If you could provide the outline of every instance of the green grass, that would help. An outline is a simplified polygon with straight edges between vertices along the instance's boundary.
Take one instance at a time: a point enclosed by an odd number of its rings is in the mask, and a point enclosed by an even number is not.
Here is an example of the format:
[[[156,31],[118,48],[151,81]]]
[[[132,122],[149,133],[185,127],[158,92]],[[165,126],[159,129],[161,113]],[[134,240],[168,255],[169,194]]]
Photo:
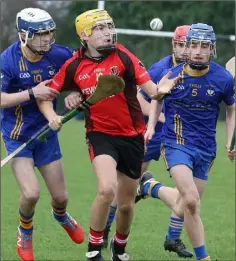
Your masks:
[[[63,160],[69,196],[69,203],[68,210],[73,217],[84,227],[86,235],[86,241],[81,245],[77,245],[71,242],[65,233],[53,219],[51,215],[50,198],[40,175],[38,175],[41,186],[41,197],[36,209],[34,224],[34,247],[36,260],[85,260],[85,255],[88,235],[90,207],[96,193],[96,183],[88,156],[87,148],[85,143],[83,122],[73,121],[66,124],[60,134],[60,139],[63,155]],[[218,151],[217,158],[211,172],[208,184],[202,202],[202,206],[201,213],[206,233],[207,248],[213,260],[235,260],[235,174],[234,164],[229,161],[225,152],[225,132],[223,123],[218,125]],[[158,200],[150,199],[145,201],[141,201],[137,206],[127,249],[132,255],[132,260],[179,260],[174,253],[165,252],[163,248],[163,242],[166,234],[169,218],[170,211]],[[16,253],[16,236],[18,221],[18,210],[19,192],[18,187],[8,165],[3,169],[1,187],[2,191],[1,248],[1,260],[19,260]],[[151,169],[159,180],[167,185],[173,186],[172,182],[164,168],[164,163],[161,161],[157,163],[152,163]],[[182,238],[189,249],[192,249],[184,231]],[[109,261],[109,252],[104,250],[104,258]],[[5,156],[3,148],[3,153],[2,158]]]

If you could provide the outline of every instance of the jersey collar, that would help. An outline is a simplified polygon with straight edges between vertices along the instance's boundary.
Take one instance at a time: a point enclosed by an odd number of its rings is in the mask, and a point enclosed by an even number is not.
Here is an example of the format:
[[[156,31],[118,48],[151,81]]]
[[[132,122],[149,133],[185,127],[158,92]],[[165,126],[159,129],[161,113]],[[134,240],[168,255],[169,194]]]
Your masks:
[[[40,57],[35,59],[29,58],[26,53],[25,50],[21,44],[20,47],[23,57],[29,61],[30,62],[38,62],[44,57],[42,56]]]
[[[196,70],[196,72],[189,72],[186,67],[187,67],[187,64],[184,64],[183,66],[183,70],[186,74],[190,76],[194,76],[197,77],[202,76],[208,73],[209,69],[209,65],[206,69],[199,71]]]

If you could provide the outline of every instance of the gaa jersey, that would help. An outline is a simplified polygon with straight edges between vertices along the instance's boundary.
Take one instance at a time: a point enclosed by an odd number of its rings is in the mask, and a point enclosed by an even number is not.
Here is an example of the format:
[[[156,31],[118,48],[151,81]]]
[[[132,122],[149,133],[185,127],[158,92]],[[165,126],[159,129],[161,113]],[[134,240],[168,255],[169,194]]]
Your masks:
[[[145,126],[140,105],[137,99],[137,90],[136,85],[142,85],[151,79],[141,61],[120,44],[116,44],[116,50],[104,58],[97,60],[84,56],[85,48],[83,47],[78,50],[73,57],[64,64],[60,71],[49,85],[53,88],[59,91],[70,90],[78,90],[83,96],[86,99],[92,95],[96,88],[99,75],[114,75],[123,78],[125,85],[124,91],[116,95],[102,100],[85,111],[86,126],[87,132],[96,131],[115,136],[136,136],[144,132]]]
[[[177,65],[177,64],[175,60],[174,55],[168,55],[159,61],[151,65],[151,66],[148,71],[149,74],[153,82],[157,84],[161,79],[163,75],[161,74],[167,69],[169,69]],[[155,127],[155,133],[152,138],[152,139],[156,140],[160,140],[162,135],[162,131],[163,123],[158,121]],[[145,100],[150,103],[151,102],[151,98],[141,89],[139,92],[143,95]],[[144,116],[145,123],[149,122],[148,121],[148,116]]]
[[[52,45],[50,51],[45,54],[39,61],[29,61],[24,54],[24,51],[21,47],[20,41],[17,41],[7,48],[1,55],[1,91],[8,93],[17,93],[28,89],[34,87],[42,81],[50,79],[58,72],[60,68],[66,61],[68,59],[72,57],[73,53],[72,49],[55,44]],[[26,141],[38,130],[48,122],[39,110],[35,100],[30,100],[14,107],[1,109],[1,124],[2,134],[12,139]],[[54,107],[56,102],[54,101]]]
[[[214,155],[216,154],[216,141],[215,137],[216,131],[216,126],[220,108],[219,106],[222,101],[228,106],[235,104],[234,89],[234,82],[230,73],[223,67],[213,62],[211,62],[209,67],[203,71],[197,73],[199,74],[191,74],[186,71],[186,64],[181,64],[171,69],[172,73],[172,77],[180,76],[181,77],[175,85],[170,94],[165,96],[165,117],[166,121],[163,127],[163,132],[165,143],[178,144],[193,148],[197,148]]]

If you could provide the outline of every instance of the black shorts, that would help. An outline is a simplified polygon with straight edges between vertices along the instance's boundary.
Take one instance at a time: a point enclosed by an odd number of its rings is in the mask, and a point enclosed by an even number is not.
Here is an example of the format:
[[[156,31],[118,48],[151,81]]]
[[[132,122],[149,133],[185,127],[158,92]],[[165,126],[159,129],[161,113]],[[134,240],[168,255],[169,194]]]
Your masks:
[[[91,161],[97,156],[102,155],[108,155],[112,157],[117,163],[117,170],[123,173],[129,177],[133,179],[139,179],[141,175],[141,167],[143,162],[144,152],[144,140],[143,135],[139,135],[134,137],[118,136],[113,136],[99,132],[88,132],[87,135],[87,143],[89,148],[89,152]]]

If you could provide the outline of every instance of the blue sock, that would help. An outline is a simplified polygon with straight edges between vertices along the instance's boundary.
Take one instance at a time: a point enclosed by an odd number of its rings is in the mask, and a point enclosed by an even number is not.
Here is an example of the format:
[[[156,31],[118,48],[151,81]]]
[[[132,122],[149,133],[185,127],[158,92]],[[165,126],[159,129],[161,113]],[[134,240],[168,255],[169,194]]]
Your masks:
[[[116,206],[112,206],[111,204],[110,209],[106,225],[106,228],[111,227],[112,224],[114,220],[117,208]]]
[[[170,219],[170,223],[169,223],[167,239],[170,240],[172,240],[179,239],[182,231],[184,220],[185,219],[174,217],[171,216]]]
[[[158,198],[158,191],[160,188],[160,187],[164,186],[160,183],[155,181],[151,182],[148,182],[148,183],[144,185],[144,195],[148,195],[152,197],[153,198]],[[152,185],[153,187],[151,188],[151,192],[149,192],[149,190]],[[154,185],[152,184],[155,183]]]
[[[59,208],[53,207],[53,215],[56,220],[60,223],[62,224],[66,222],[68,218],[67,211],[66,213],[66,208]]]
[[[209,256],[206,251],[205,245],[202,245],[202,246],[194,248],[194,250],[197,260],[200,260]]]
[[[20,229],[22,233],[27,234],[32,234],[33,230],[33,221],[34,211],[31,215],[27,216],[19,209],[20,220],[19,229]]]

